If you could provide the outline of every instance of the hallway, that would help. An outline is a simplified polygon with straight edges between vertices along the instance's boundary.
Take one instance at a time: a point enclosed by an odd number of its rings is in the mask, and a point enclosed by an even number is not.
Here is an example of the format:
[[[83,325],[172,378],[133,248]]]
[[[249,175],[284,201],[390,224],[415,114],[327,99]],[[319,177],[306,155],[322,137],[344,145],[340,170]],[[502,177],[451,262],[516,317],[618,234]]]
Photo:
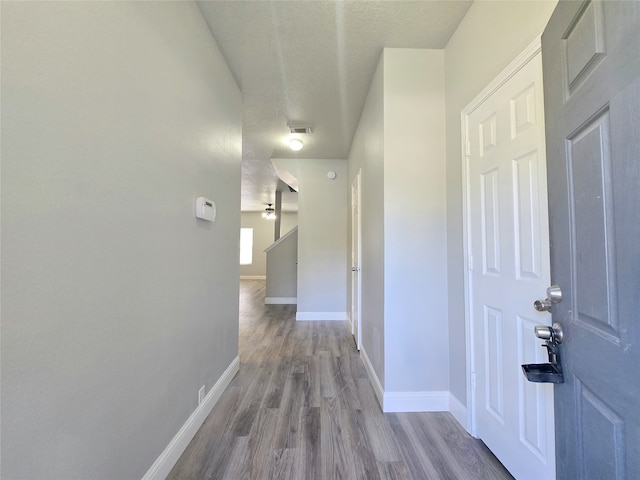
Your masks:
[[[240,370],[167,479],[294,480],[329,479],[461,479],[508,479],[512,478],[484,445],[466,434],[449,413],[416,413],[382,414],[363,364],[356,350],[346,322],[295,322],[295,306],[264,305],[265,282],[261,280],[242,280],[240,287],[240,335],[239,342]]]

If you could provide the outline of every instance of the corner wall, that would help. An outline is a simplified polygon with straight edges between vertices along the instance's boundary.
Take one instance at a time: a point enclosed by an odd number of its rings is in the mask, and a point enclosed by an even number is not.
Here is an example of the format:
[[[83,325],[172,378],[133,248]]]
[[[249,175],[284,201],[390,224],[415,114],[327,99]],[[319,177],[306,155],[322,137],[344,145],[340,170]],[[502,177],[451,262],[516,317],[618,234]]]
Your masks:
[[[443,50],[384,49],[370,88],[349,156],[350,183],[362,169],[362,324],[363,356],[384,411],[448,410],[448,341],[443,326],[447,318],[446,287],[446,227],[444,127],[444,54]]]
[[[466,350],[464,288],[464,271],[461,141],[460,112],[473,98],[542,32],[557,3],[555,0],[541,1],[475,1],[445,48],[446,112],[446,153],[447,157],[446,188],[447,194],[448,284],[449,374],[450,391],[460,406],[466,406],[467,399]]]
[[[348,204],[347,175],[347,161],[342,159],[272,159],[273,163],[286,170],[298,179],[298,261],[297,284],[297,320],[346,320],[346,285],[347,219]],[[337,174],[335,180],[327,177],[328,171],[333,171]]]
[[[298,230],[297,227],[283,236],[275,243],[270,246],[266,251],[267,261],[267,276],[266,281],[265,304],[293,304],[297,303],[297,290]]]
[[[384,189],[385,335],[385,392],[406,393],[427,392],[445,396],[448,389],[448,338],[443,325],[447,320],[446,283],[446,254],[447,250],[446,221],[444,99],[444,50],[384,49]]]
[[[2,478],[41,479],[46,478],[141,479],[198,408],[198,389],[204,385],[208,396],[222,375],[231,371],[238,354],[238,254],[240,215],[241,95],[195,3],[189,2],[2,2],[2,146],[1,214],[2,218],[2,345]],[[215,224],[195,219],[195,199],[203,194],[218,204]]]

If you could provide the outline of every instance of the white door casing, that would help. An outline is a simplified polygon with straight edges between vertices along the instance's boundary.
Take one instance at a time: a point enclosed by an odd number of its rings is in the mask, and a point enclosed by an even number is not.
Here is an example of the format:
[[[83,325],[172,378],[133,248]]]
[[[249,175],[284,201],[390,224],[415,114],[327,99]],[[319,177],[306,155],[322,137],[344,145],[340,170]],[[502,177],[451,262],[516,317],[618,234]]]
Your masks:
[[[463,111],[463,125],[465,185],[465,240],[467,271],[466,282],[468,357],[470,377],[470,431],[486,443],[516,479],[555,479],[555,463],[553,386],[528,382],[522,373],[521,363],[547,363],[546,351],[533,333],[534,325],[550,323],[550,315],[533,310],[533,299],[542,298],[549,283],[549,253],[541,55],[539,39],[522,54]]]
[[[357,349],[360,350],[361,346],[361,241],[361,171],[359,170],[352,184],[352,241],[351,284],[351,320],[352,332]]]

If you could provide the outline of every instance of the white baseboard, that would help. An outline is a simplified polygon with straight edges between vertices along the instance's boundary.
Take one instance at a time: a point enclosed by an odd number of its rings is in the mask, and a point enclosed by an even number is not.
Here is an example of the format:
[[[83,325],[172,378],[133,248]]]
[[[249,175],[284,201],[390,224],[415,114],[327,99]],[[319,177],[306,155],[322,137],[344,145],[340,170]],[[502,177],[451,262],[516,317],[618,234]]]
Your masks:
[[[366,370],[373,387],[375,395],[382,410],[384,395],[384,391],[380,381],[366,352],[363,346],[360,352]]]
[[[264,303],[267,304],[297,304],[297,297],[265,297],[265,299]]]
[[[237,356],[211,389],[202,402],[193,412],[159,457],[145,474],[142,480],[164,480],[187,447],[221,396],[224,391],[238,371],[240,362]]]
[[[334,321],[347,321],[347,312],[296,312],[296,320],[303,321],[313,321],[317,320]]]
[[[240,275],[240,279],[243,280],[266,280],[266,275]]]
[[[436,412],[449,411],[449,399],[450,395],[448,391],[421,391],[417,392],[384,392],[383,412]]]
[[[452,415],[464,429],[468,432],[470,432],[468,421],[468,415],[466,406],[459,401],[456,397],[450,394],[449,403],[449,410]]]
[[[371,382],[375,393],[383,412],[387,413],[396,412],[426,412],[449,411],[450,403],[450,393],[446,391],[404,392],[385,392],[378,377],[364,348],[361,348],[361,356]]]

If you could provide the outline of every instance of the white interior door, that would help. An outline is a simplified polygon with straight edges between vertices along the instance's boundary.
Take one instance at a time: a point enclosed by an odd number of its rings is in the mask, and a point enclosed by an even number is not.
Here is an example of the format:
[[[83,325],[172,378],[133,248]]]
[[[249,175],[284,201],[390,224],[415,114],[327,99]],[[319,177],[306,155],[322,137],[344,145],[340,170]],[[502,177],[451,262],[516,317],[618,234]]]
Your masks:
[[[494,92],[482,100],[466,115],[467,145],[467,251],[469,255],[468,304],[472,374],[472,429],[517,479],[555,479],[553,385],[528,383],[522,372],[520,364],[548,362],[546,352],[533,334],[534,325],[550,323],[550,314],[536,312],[531,304],[534,299],[543,297],[549,282],[549,252],[542,78],[539,44],[528,57],[524,57],[497,81]]]
[[[360,269],[361,249],[361,197],[360,193],[361,187],[361,173],[359,170],[352,184],[352,261],[351,304],[351,314],[352,332],[357,349],[360,350],[361,346],[361,273]]]

